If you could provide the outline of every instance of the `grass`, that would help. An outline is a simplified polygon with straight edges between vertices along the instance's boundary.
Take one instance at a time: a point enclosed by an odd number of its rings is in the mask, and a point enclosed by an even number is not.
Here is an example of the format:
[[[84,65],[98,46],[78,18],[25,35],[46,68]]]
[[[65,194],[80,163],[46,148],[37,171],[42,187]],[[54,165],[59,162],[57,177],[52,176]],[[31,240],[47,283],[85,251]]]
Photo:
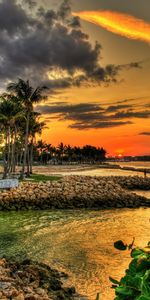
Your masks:
[[[40,181],[44,182],[49,181],[56,181],[61,179],[63,177],[59,176],[51,176],[40,174],[33,174],[27,179],[25,179],[25,181],[40,182]]]

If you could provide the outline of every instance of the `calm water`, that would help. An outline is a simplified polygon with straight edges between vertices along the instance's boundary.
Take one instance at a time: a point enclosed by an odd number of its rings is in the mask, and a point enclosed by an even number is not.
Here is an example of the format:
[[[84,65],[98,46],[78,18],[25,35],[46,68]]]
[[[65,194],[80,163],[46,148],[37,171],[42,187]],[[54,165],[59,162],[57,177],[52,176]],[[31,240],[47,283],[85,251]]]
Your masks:
[[[86,170],[78,171],[80,170],[74,171],[70,171],[64,172],[66,171],[52,172],[55,173],[53,174],[58,173],[62,175],[79,175],[98,176],[142,176],[142,177],[144,176],[143,172],[117,169],[96,168],[92,170]],[[144,169],[142,168],[149,169],[150,169],[150,162],[117,162],[115,163],[113,162],[109,164],[113,164],[119,165],[122,167],[134,167],[135,169],[139,168]],[[150,177],[150,173],[147,173],[147,177]]]
[[[131,162],[119,162],[114,164],[119,164],[121,166],[125,166],[137,168],[146,168],[150,169],[150,160],[149,162],[139,161],[135,161]]]
[[[70,275],[70,283],[76,286],[78,292],[88,296],[90,300],[94,299],[97,292],[101,291],[101,300],[113,300],[113,292],[110,287],[109,279],[109,275],[118,279],[122,276],[129,262],[129,253],[121,253],[113,248],[113,244],[116,240],[121,239],[128,243],[135,237],[137,245],[144,246],[149,240],[150,225],[149,221],[150,215],[150,209],[141,209],[131,209],[96,211],[85,211],[81,210],[75,211],[56,211],[14,212],[4,213],[0,212],[0,255],[14,255],[19,254],[22,256],[27,255],[32,258],[44,262],[64,271]]]

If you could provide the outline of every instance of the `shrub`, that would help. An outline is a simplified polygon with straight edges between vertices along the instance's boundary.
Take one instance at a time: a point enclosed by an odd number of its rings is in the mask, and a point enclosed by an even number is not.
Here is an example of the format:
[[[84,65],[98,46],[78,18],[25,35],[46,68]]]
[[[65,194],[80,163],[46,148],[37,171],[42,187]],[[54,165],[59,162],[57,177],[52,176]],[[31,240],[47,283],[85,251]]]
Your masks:
[[[114,300],[150,300],[150,241],[148,244],[145,248],[134,248],[134,238],[133,241],[130,245],[125,244],[120,240],[114,243],[114,247],[117,249],[122,251],[129,250],[131,251],[131,256],[132,260],[129,265],[129,267],[125,272],[125,276],[119,281],[116,280],[111,277],[109,277],[109,278],[112,283],[112,288],[115,289],[115,296]],[[96,300],[100,300],[100,295],[98,292],[96,299]]]
[[[131,254],[132,260],[130,264],[129,263],[129,268],[125,271],[125,275],[120,281],[120,282],[110,277],[110,281],[113,283],[112,288],[116,289],[115,290],[115,294],[116,296],[114,300],[150,300],[150,243],[148,243],[147,247],[140,249],[142,248],[133,248],[134,240],[133,240],[132,244],[128,245],[125,245],[122,241],[118,241],[114,244],[115,248],[119,249],[120,250],[131,250]]]

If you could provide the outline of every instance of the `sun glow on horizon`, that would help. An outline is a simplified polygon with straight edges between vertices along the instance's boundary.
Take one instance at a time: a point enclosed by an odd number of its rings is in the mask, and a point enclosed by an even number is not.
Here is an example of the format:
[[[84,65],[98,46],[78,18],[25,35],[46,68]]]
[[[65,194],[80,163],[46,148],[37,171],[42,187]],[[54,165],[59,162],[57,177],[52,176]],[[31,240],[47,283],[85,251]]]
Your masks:
[[[115,156],[119,158],[123,158],[124,157],[124,153],[125,153],[124,149],[120,148],[121,149],[117,149],[115,152]]]

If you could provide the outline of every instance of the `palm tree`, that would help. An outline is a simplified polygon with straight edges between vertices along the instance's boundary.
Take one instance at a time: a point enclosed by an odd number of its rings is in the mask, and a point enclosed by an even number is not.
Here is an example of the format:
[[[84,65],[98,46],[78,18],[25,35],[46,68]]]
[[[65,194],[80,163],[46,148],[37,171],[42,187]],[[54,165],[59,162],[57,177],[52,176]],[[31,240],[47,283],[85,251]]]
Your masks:
[[[29,133],[30,143],[28,149],[28,156],[27,173],[33,174],[32,173],[33,157],[33,149],[35,141],[36,135],[36,134],[41,135],[43,127],[44,129],[45,127],[45,122],[40,122],[39,120],[40,114],[35,112],[33,113],[32,113],[29,124]]]
[[[14,99],[7,95],[3,95],[0,100],[1,100],[0,105],[0,122],[3,134],[5,139],[4,154],[4,169],[3,178],[6,178],[12,166],[13,162],[13,157],[15,144],[16,130],[16,121],[24,117],[23,114],[21,105],[17,105],[14,101]]]
[[[43,153],[45,152],[46,148],[46,142],[41,140],[38,140],[36,146],[39,156],[39,160],[42,165],[43,162]]]
[[[74,150],[70,145],[66,145],[65,153],[67,157],[68,162],[71,162],[74,152]]]
[[[63,161],[63,157],[65,153],[66,147],[62,142],[58,145],[58,148],[57,146],[59,158],[61,162],[62,165]]]
[[[30,86],[29,80],[25,81],[21,79],[20,78],[17,82],[11,83],[8,85],[7,89],[8,91],[13,93],[20,101],[22,104],[24,108],[26,120],[25,134],[24,151],[24,156],[22,170],[22,177],[25,171],[25,167],[27,163],[27,155],[29,139],[29,125],[30,117],[33,112],[33,105],[45,99],[45,96],[43,96],[43,91],[47,88],[45,87],[38,87],[34,89],[32,86]],[[29,173],[26,174],[29,176]]]

